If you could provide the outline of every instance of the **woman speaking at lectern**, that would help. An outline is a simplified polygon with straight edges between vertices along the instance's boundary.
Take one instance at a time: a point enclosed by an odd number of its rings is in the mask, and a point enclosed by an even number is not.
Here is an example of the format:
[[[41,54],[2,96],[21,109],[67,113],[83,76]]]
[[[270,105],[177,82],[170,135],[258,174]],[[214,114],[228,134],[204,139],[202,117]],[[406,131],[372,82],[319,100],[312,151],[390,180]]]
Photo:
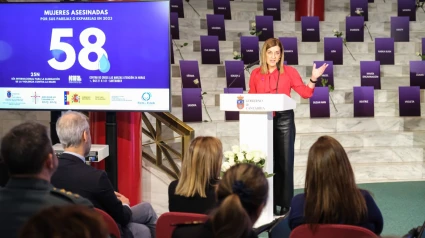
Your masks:
[[[302,98],[309,98],[312,96],[317,80],[321,76],[328,65],[324,64],[320,68],[316,68],[315,64],[313,65],[312,74],[307,85],[305,85],[296,69],[290,66],[283,65],[284,57],[282,44],[278,39],[274,38],[267,39],[262,48],[260,56],[260,66],[252,71],[249,84],[249,93],[256,94],[285,94],[290,97],[291,89],[295,90]],[[294,110],[281,111],[274,112],[273,126],[274,169],[274,184],[273,188],[274,196],[274,213],[278,215],[282,215],[288,212],[294,192],[293,170],[294,172],[294,147],[296,131],[294,120]],[[280,206],[281,210],[278,214],[276,206]]]

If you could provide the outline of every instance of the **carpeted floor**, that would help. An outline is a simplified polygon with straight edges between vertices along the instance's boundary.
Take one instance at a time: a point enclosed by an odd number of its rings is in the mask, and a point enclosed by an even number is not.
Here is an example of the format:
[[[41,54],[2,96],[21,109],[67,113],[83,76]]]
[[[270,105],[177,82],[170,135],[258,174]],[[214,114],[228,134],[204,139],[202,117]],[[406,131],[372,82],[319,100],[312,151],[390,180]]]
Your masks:
[[[384,183],[362,184],[359,185],[360,188],[365,189],[371,192],[384,217],[384,228],[382,236],[400,237],[406,234],[413,227],[421,226],[425,220],[425,181],[421,181],[419,182],[400,182]],[[302,189],[295,190],[295,194],[303,193]],[[268,237],[267,234],[262,233],[260,237],[264,238]]]
[[[360,188],[369,190],[372,193],[375,200],[382,213],[384,220],[384,226],[383,235],[395,236],[399,237],[407,233],[413,227],[421,226],[425,220],[425,181],[418,182],[405,182],[385,183],[363,184],[359,185]]]

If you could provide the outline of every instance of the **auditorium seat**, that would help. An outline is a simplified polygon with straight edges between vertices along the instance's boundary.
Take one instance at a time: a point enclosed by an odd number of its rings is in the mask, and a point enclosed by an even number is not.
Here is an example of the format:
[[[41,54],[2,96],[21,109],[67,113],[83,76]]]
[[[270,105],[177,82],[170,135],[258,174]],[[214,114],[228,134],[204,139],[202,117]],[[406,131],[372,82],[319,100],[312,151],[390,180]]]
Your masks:
[[[108,214],[102,210],[97,208],[94,208],[97,212],[101,214],[105,221],[109,230],[110,235],[114,237],[111,238],[120,238],[120,231],[118,226],[112,217]]]
[[[356,226],[335,224],[326,224],[322,225],[318,225],[317,230],[313,233],[309,226],[310,225],[302,225],[294,229],[291,233],[290,238],[349,238],[378,238],[378,236],[368,229]]]
[[[186,213],[176,212],[168,212],[163,214],[158,218],[156,226],[156,238],[171,238],[176,225],[178,224],[196,222],[203,222],[207,220],[207,215],[203,214]]]

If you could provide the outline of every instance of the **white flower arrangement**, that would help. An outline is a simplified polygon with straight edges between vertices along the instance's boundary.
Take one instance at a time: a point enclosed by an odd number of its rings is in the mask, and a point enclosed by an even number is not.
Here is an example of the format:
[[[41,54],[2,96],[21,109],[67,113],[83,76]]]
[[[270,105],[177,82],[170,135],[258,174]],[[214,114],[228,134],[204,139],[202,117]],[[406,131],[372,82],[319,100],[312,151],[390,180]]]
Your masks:
[[[209,113],[204,100],[203,96],[207,94],[207,92],[202,92],[201,90],[201,95],[200,95],[202,103],[203,103],[203,105],[208,117],[209,117],[209,118],[212,123],[212,120]],[[199,87],[200,89],[200,83],[199,79],[195,79],[194,81],[193,79],[193,83]],[[204,120],[204,122],[208,122],[208,120]]]
[[[247,163],[254,164],[259,167],[263,169],[266,161],[266,157],[264,152],[255,150],[249,151],[247,146],[243,145],[240,147],[236,145],[232,147],[232,151],[225,151],[224,154],[225,161],[222,164],[222,165],[221,169],[222,173],[226,172],[229,168],[237,164],[243,163]],[[270,174],[265,171],[264,172],[266,177],[268,178],[273,176],[275,174]]]
[[[354,60],[356,61],[356,58],[355,58],[350,50],[347,45],[347,41],[345,37],[341,37],[343,36],[343,33],[342,32],[335,29],[333,31],[335,37],[340,38],[341,38],[343,39],[343,43],[344,45],[347,49]]]
[[[425,55],[420,54],[422,53],[416,52],[416,54],[417,56],[421,57],[422,60],[425,61]]]
[[[368,27],[365,21],[364,26],[364,28],[365,26],[369,34],[371,41],[373,41],[373,39]],[[362,12],[358,9],[356,9],[355,13],[359,16],[363,16],[363,12]],[[385,0],[384,1],[385,3]]]
[[[256,24],[257,23],[253,22],[251,24],[251,29],[250,34],[253,35],[258,36],[262,34],[262,31],[257,32],[256,29]]]
[[[236,51],[234,51],[233,54],[233,59],[237,60],[238,59],[242,59],[242,54],[240,54]]]

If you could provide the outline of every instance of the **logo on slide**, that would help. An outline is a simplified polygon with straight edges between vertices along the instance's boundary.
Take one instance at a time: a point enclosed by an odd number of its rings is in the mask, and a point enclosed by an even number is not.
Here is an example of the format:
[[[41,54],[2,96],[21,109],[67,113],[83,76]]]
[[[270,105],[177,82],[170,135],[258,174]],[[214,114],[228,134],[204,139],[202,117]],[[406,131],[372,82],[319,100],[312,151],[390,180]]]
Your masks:
[[[64,105],[70,105],[72,103],[80,103],[80,101],[81,97],[76,93],[72,93],[72,94],[69,92],[71,91],[64,91]],[[71,94],[72,96],[70,96]]]
[[[65,91],[64,94],[64,104],[67,105],[73,105],[77,104],[84,105],[110,105],[110,92],[103,92],[75,91]]]
[[[37,98],[41,97],[38,95],[37,94],[35,91],[33,96],[30,96],[34,99],[34,103],[37,104]]]
[[[11,95],[11,91],[7,91],[7,98],[11,98],[12,94]]]
[[[75,103],[79,103],[80,101],[80,96],[78,94],[74,94],[72,97],[72,102]]]
[[[145,101],[149,101],[151,98],[151,93],[149,92],[144,92],[142,95],[142,99]]]
[[[238,96],[237,99],[237,108],[239,109],[243,109],[244,107],[244,97],[242,96]]]

